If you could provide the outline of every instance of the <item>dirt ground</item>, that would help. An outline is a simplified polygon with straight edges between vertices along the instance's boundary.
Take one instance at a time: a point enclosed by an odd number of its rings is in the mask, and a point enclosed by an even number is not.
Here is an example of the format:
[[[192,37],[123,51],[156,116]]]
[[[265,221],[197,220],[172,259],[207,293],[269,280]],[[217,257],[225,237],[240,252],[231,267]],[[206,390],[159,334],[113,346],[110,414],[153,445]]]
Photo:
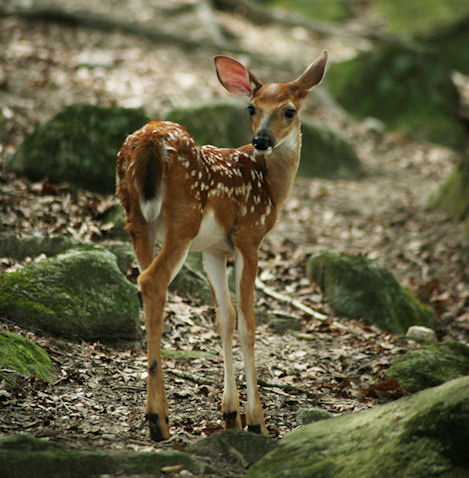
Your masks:
[[[321,321],[257,291],[256,309],[259,315],[300,321],[302,329],[278,335],[264,324],[257,328],[256,357],[268,429],[271,437],[280,437],[300,424],[296,415],[301,408],[319,407],[336,415],[352,412],[397,398],[403,392],[394,384],[385,381],[385,370],[396,357],[415,345],[412,341],[333,315],[319,290],[305,278],[306,259],[315,252],[331,249],[363,254],[379,261],[438,314],[438,338],[469,342],[469,245],[462,240],[461,225],[427,206],[428,200],[456,164],[457,154],[438,145],[414,143],[397,133],[384,133],[370,122],[356,122],[333,105],[322,87],[306,103],[304,114],[345,133],[357,149],[365,174],[360,180],[338,181],[299,178],[274,230],[265,241],[261,249],[260,277],[265,284],[328,316]],[[211,60],[216,51],[205,49],[186,51],[175,45],[156,43],[137,36],[27,20],[11,16],[0,17],[0,115],[5,129],[0,129],[0,192],[1,230],[14,234],[57,233],[94,241],[107,237],[98,220],[112,198],[71,190],[68,186],[29,182],[6,171],[5,162],[29,131],[70,103],[81,102],[143,107],[156,118],[175,106],[227,94],[218,84]],[[52,385],[26,379],[16,391],[0,390],[0,436],[22,431],[57,440],[73,448],[89,449],[99,447],[143,450],[158,447],[184,448],[185,444],[222,428],[220,405],[223,384],[221,346],[216,332],[214,308],[170,293],[163,348],[202,351],[214,354],[214,359],[166,360],[165,369],[172,437],[165,445],[150,443],[143,417],[146,365],[143,341],[118,350],[100,344],[72,343],[33,334],[4,321],[0,327],[27,336],[47,350],[57,367],[57,376]],[[219,12],[216,17],[223,30],[233,34],[244,49],[288,63],[285,71],[265,64],[257,66],[248,56],[240,56],[263,80],[291,80],[326,47],[333,62],[342,59],[367,46],[346,38],[320,37],[300,28],[253,25],[240,16]],[[105,14],[196,35],[204,35],[203,25],[180,16],[166,22],[160,2],[122,2],[101,2],[92,7],[83,0],[72,5]],[[244,372],[238,343],[234,345],[236,368],[242,404],[245,400]],[[18,264],[5,257],[0,263],[1,271]]]

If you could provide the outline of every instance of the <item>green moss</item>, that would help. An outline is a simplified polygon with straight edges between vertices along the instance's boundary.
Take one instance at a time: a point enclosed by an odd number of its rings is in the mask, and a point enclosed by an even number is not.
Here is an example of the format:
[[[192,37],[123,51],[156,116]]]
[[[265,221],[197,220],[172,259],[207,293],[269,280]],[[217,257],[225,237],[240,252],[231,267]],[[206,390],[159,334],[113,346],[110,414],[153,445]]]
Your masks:
[[[440,187],[438,192],[432,203],[445,211],[457,220],[463,220],[469,216],[469,154],[465,154],[462,158],[460,163],[452,172]]]
[[[328,71],[328,86],[341,104],[354,115],[361,118],[370,116],[378,118],[384,122],[389,129],[397,129],[417,140],[428,140],[459,149],[465,147],[466,135],[464,124],[458,117],[460,100],[458,92],[451,78],[451,70],[433,56],[396,45],[390,45],[378,50],[364,53],[350,60],[332,65]]]
[[[333,309],[339,315],[355,319],[363,319],[368,323],[376,325],[381,328],[399,334],[405,333],[410,325],[417,325],[434,326],[434,316],[430,309],[422,304],[407,290],[401,288],[390,272],[377,263],[362,256],[353,256],[340,254],[336,252],[324,252],[312,256],[307,265],[307,276],[319,285]]]
[[[209,304],[213,302],[212,295],[207,280],[205,279],[205,275],[200,254],[196,253],[190,253],[187,258],[183,267],[179,273],[172,282],[169,288],[180,296],[185,297],[190,297],[198,299],[203,302]]]
[[[294,12],[304,17],[319,21],[338,22],[346,20],[352,16],[352,11],[347,1],[345,0],[296,0],[292,1],[282,0],[262,0],[262,3],[274,7],[279,7],[288,11]]]
[[[34,376],[46,381],[50,381],[54,375],[54,368],[50,358],[44,350],[37,346],[29,340],[16,334],[3,331],[0,335],[0,378],[5,380],[8,386],[14,386],[16,377],[15,373],[25,376]]]
[[[457,473],[469,464],[467,445],[469,438],[469,402],[467,398],[468,376],[383,406],[314,423],[289,433],[280,440],[278,448],[267,455],[252,467],[247,474],[248,478],[280,477],[308,478],[314,476],[325,478],[346,478],[387,476],[440,476],[444,473]]]
[[[383,17],[386,21],[389,31],[399,34],[417,35],[418,34],[428,34],[458,22],[463,17],[469,15],[469,3],[465,0],[447,0],[443,2],[439,0],[414,0],[410,2],[407,0],[378,0],[376,3],[376,9]]]
[[[184,125],[195,139],[201,145],[210,144],[214,144],[221,147],[237,147],[249,143],[252,137],[251,126],[249,116],[246,110],[246,106],[238,102],[223,100],[212,101],[196,104],[188,107],[173,109],[167,114],[166,119]]]
[[[54,335],[76,339],[109,341],[134,340],[137,336],[137,324],[139,313],[139,305],[135,288],[124,277],[118,268],[115,256],[104,248],[97,248],[93,246],[92,250],[73,249],[54,258],[45,259],[16,271],[3,274],[0,278],[0,311],[19,325],[45,331]]]
[[[387,375],[391,378],[397,378],[401,386],[412,393],[431,387],[439,385],[449,380],[460,376],[469,375],[469,346],[461,343],[449,342],[438,343],[407,352],[404,356],[398,358],[388,370]]]
[[[360,162],[352,145],[343,135],[336,131],[303,119],[301,128],[302,132],[302,142],[301,159],[298,172],[299,175],[309,177],[340,178],[349,178],[358,176],[361,171]]]
[[[0,476],[12,478],[22,478],[32,476],[39,478],[68,478],[111,475],[140,476],[161,476],[161,467],[175,465],[183,465],[185,469],[194,474],[213,473],[213,469],[201,460],[173,450],[159,450],[154,452],[136,453],[109,451],[92,451],[70,450],[56,443],[38,439],[25,435],[15,435],[0,441]]]
[[[67,107],[47,122],[39,126],[27,137],[9,162],[10,168],[25,175],[33,180],[39,180],[46,177],[55,182],[68,182],[76,186],[104,193],[113,193],[115,188],[115,160],[117,152],[126,136],[145,124],[149,120],[142,111],[115,107],[102,107],[85,104],[75,104]]]
[[[187,361],[195,359],[203,359],[218,362],[220,358],[215,355],[208,352],[199,351],[193,350],[178,350],[164,349],[161,351],[163,358],[179,361]]]

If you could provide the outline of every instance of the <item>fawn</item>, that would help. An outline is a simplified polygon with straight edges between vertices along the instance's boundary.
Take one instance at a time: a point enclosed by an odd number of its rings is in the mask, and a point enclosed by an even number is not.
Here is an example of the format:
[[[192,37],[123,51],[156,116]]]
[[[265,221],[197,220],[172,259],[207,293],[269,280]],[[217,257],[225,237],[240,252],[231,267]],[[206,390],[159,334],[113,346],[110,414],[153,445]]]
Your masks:
[[[146,413],[151,439],[158,441],[169,438],[168,404],[164,389],[160,348],[164,318],[164,308],[168,286],[180,269],[189,251],[201,251],[204,265],[216,306],[217,323],[222,342],[224,363],[224,387],[222,410],[225,428],[241,428],[239,401],[233,370],[232,339],[237,317],[240,344],[244,358],[247,387],[247,402],[246,419],[249,431],[267,434],[257,383],[254,358],[255,322],[253,308],[259,246],[276,221],[280,208],[290,191],[297,171],[300,158],[301,136],[298,112],[308,92],[323,79],[328,53],[324,51],[295,81],[287,83],[262,83],[238,61],[226,56],[216,56],[214,60],[219,81],[229,92],[250,98],[248,111],[252,121],[253,142],[235,149],[198,145],[182,125],[164,121],[152,121],[128,137],[118,153],[117,168],[117,192],[126,213],[126,222],[141,273],[138,280],[142,295],[147,339],[148,371]],[[227,283],[226,264],[229,256],[234,256],[237,315],[231,300]],[[155,239],[162,244],[160,252],[154,257]]]

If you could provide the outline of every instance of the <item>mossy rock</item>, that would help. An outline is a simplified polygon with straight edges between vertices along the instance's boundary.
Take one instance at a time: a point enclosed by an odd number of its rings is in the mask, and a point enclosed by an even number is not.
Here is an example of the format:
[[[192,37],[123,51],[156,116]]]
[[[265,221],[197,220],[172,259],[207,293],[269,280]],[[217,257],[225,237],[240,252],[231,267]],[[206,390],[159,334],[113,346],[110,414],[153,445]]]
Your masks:
[[[213,301],[209,285],[206,279],[200,254],[196,253],[190,253],[187,258],[183,266],[178,274],[170,284],[169,289],[182,297],[195,298],[206,304],[211,304]]]
[[[380,119],[391,130],[399,130],[415,140],[431,141],[462,150],[465,146],[467,133],[463,121],[458,117],[460,106],[460,98],[457,90],[451,79],[451,69],[432,55],[392,44],[377,50],[363,53],[352,59],[332,65],[328,71],[328,87],[343,107],[359,118],[374,117]]]
[[[469,4],[464,0],[466,10],[466,16],[458,19],[457,23],[452,25],[433,34],[420,39],[426,48],[430,48],[441,60],[441,62],[447,65],[451,68],[459,71],[466,75],[469,75],[469,55],[467,54],[469,47]]]
[[[139,304],[135,287],[127,281],[117,266],[116,257],[105,249],[95,247],[90,250],[72,249],[53,258],[48,258],[26,266],[16,271],[6,272],[0,276],[0,312],[17,324],[32,329],[38,329],[56,336],[78,340],[99,341],[110,343],[135,340],[138,336]]]
[[[349,19],[352,15],[352,10],[349,4],[346,0],[329,0],[325,1],[321,0],[296,0],[292,1],[282,0],[261,0],[261,3],[271,7],[279,7],[285,10],[301,15],[300,17],[312,19],[317,21],[334,22],[341,22]]]
[[[217,432],[206,438],[203,438],[191,444],[186,448],[186,452],[199,456],[208,458],[212,464],[217,462],[219,469],[226,468],[223,463],[229,463],[231,467],[238,468],[238,473],[234,474],[228,473],[218,475],[221,476],[244,476],[245,469],[256,462],[269,452],[276,448],[277,442],[271,438],[236,429],[230,429]]]
[[[412,36],[431,35],[443,29],[447,29],[469,15],[469,3],[465,0],[447,0],[443,2],[439,0],[413,0],[410,2],[407,0],[376,0],[375,5],[376,11],[380,14],[385,21],[389,32],[394,34]]]
[[[361,165],[358,157],[352,145],[342,134],[336,131],[308,120],[303,120],[301,128],[302,134],[302,142],[301,159],[298,172],[299,176],[312,177],[319,177],[331,179],[345,179],[357,177],[361,174]]]
[[[400,286],[391,273],[377,263],[362,256],[347,255],[332,251],[319,253],[310,258],[307,265],[307,276],[319,285],[336,314],[354,319],[363,319],[366,323],[375,325],[396,334],[404,334],[411,325],[421,325],[434,328],[434,316],[431,310],[424,305],[407,290]]]
[[[73,104],[64,109],[48,121],[40,125],[27,137],[9,161],[9,167],[35,181],[47,178],[54,182],[66,182],[78,187],[104,193],[113,193],[115,189],[115,173],[116,155],[126,136],[139,128],[148,121],[148,117],[140,110],[115,107],[104,107],[87,104]]]
[[[221,147],[237,147],[249,143],[252,139],[252,130],[246,107],[239,102],[235,102],[224,100],[217,100],[187,107],[175,109],[168,113],[167,119],[184,125],[194,137],[199,144],[214,144]],[[302,157],[298,173],[303,176],[316,176],[330,178],[345,178],[356,175],[360,169],[359,160],[352,146],[344,136],[335,131],[306,120],[302,120]]]
[[[199,145],[212,144],[222,147],[233,148],[249,143],[252,139],[252,135],[250,121],[246,106],[240,101],[237,102],[228,100],[212,100],[185,107],[177,108],[168,112],[165,119],[171,121],[184,125]]]
[[[18,434],[6,438],[0,441],[0,476],[15,478],[33,477],[38,478],[73,478],[97,476],[166,476],[162,469],[167,466],[180,465],[192,474],[200,475],[207,475],[214,471],[203,459],[194,457],[172,450],[156,450],[152,452],[132,453],[125,451],[94,451],[72,450],[51,441],[38,439],[24,434]]]
[[[95,250],[99,250],[103,247],[107,249],[115,255],[117,259],[117,263],[121,271],[125,274],[129,268],[134,259],[133,250],[129,243],[115,240],[111,240],[103,241],[98,244],[86,243],[81,242],[66,236],[56,235],[42,235],[36,234],[32,236],[18,236],[6,233],[0,233],[0,257],[6,257],[21,261],[28,257],[35,258],[42,254],[51,257],[56,256],[70,249]]]
[[[469,152],[462,157],[460,162],[440,187],[436,196],[430,200],[432,204],[444,210],[456,220],[463,220],[469,217]]]
[[[426,346],[408,352],[394,362],[387,372],[388,377],[398,379],[400,385],[408,391],[412,393],[417,392],[426,388],[440,385],[448,380],[469,374],[469,346],[461,343],[451,342],[445,342]]]
[[[319,477],[323,478],[390,477],[404,476],[409,477],[435,476],[456,477],[466,476],[469,468],[469,455],[466,450],[469,439],[469,377],[464,377],[399,400],[367,410],[313,423],[286,434],[279,442],[279,446],[254,465],[246,476],[250,478],[279,478],[289,477],[302,478]]]
[[[29,340],[19,335],[7,332],[0,332],[0,379],[5,380],[7,387],[14,387],[18,376],[32,376],[37,377],[45,381],[51,381],[54,375],[54,367],[50,358],[46,352]]]

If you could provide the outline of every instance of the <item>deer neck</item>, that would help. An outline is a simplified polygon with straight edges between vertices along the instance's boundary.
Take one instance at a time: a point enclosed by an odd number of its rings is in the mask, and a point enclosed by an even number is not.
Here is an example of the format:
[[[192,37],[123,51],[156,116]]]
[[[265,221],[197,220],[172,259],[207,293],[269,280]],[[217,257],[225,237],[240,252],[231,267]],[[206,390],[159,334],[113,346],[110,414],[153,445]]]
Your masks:
[[[288,196],[294,183],[300,160],[301,142],[301,131],[298,129],[293,131],[274,147],[273,151],[268,155],[264,155],[267,182],[272,199],[279,209]]]

